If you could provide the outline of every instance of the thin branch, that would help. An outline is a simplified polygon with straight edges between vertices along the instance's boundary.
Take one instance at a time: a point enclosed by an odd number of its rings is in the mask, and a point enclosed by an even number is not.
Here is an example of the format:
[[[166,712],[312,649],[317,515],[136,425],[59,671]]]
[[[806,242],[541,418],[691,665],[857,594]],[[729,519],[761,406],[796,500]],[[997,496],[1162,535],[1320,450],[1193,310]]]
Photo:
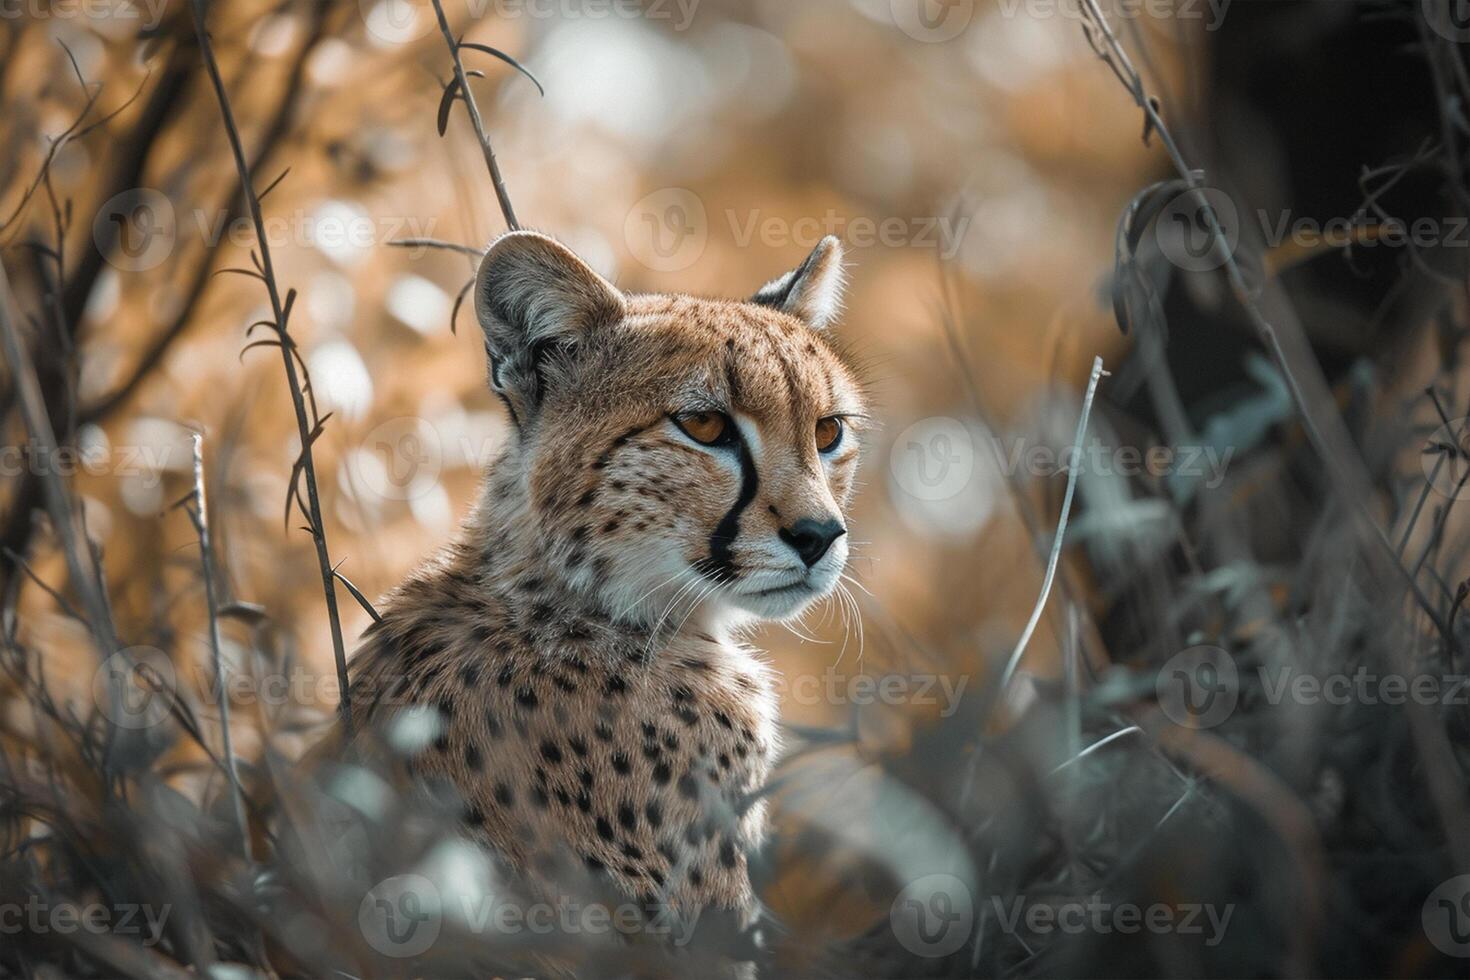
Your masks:
[[[270,250],[259,201],[254,189],[239,133],[206,28],[204,0],[193,0],[192,8],[196,35],[205,66],[216,94],[244,197],[253,223],[259,248],[259,267],[270,301],[275,327],[281,340],[283,365],[292,399],[301,446],[301,474],[306,484],[311,532],[317,556],[329,621],[339,689],[339,707],[346,735],[350,739],[354,734],[345,650],[335,588],[335,581],[328,550],[312,451],[312,432],[315,427],[308,416],[305,398],[294,355],[287,337],[288,305],[282,299],[274,274]]]
[[[1072,460],[1058,522],[1041,589],[1029,619],[1002,673],[998,687],[999,695],[1003,696],[1020,662],[1031,637],[1044,612],[1058,566],[1081,465],[1082,449],[1099,380],[1105,375],[1102,358],[1098,356],[1094,360],[1076,431]]]
[[[440,0],[432,0],[441,32],[452,55],[455,79],[460,96],[463,100],[477,139],[480,145],[503,216],[509,229],[513,231],[520,228],[506,188],[491,144],[486,133],[478,106],[470,89],[460,55],[460,44],[452,34]]]
[[[97,579],[85,569],[84,558],[90,551],[74,514],[69,496],[54,465],[57,449],[56,437],[33,365],[17,330],[13,296],[4,265],[0,260],[0,333],[6,357],[10,364],[22,416],[30,436],[31,449],[41,457],[40,474],[46,506],[60,542],[73,588],[80,597],[98,646],[99,657],[105,661],[118,647],[110,616]]]
[[[232,810],[243,856],[247,861],[251,860],[249,837],[243,810],[243,790],[240,783],[233,749],[230,722],[230,703],[224,668],[214,575],[215,563],[209,524],[204,475],[202,435],[196,431],[192,436],[193,450],[193,473],[192,506],[185,508],[199,537],[201,563],[208,617],[211,652],[221,730],[221,752],[230,787]]]

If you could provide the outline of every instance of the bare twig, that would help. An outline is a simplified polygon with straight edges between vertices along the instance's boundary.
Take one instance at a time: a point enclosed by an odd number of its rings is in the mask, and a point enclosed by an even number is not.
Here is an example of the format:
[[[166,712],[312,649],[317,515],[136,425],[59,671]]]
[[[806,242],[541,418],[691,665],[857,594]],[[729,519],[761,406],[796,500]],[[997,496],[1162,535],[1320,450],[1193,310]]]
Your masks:
[[[221,752],[230,787],[232,810],[244,858],[250,860],[250,848],[242,801],[243,791],[240,784],[232,743],[230,720],[230,703],[224,668],[214,575],[214,559],[207,507],[203,460],[202,435],[196,431],[192,436],[193,450],[193,474],[192,505],[185,507],[199,537],[201,564],[207,609],[212,662],[221,730]]]
[[[1074,443],[1074,448],[1064,497],[1041,589],[1029,619],[1001,675],[999,689],[1002,697],[1013,676],[1046,606],[1056,573],[1064,543],[1064,538],[1081,466],[1079,462],[1097,387],[1101,378],[1107,373],[1103,369],[1103,359],[1095,357],[1079,417]]]
[[[18,395],[19,404],[30,438],[32,450],[40,456],[40,470],[46,506],[60,542],[72,585],[87,612],[89,625],[98,644],[98,655],[104,660],[118,649],[118,643],[98,579],[85,565],[90,552],[72,507],[69,496],[54,465],[57,449],[56,438],[35,371],[16,327],[17,315],[4,264],[0,260],[0,334]]]
[[[491,144],[486,133],[478,106],[470,89],[460,55],[460,44],[451,31],[440,0],[432,0],[441,32],[451,52],[454,69],[454,83],[457,87],[457,97],[462,98],[484,157],[503,216],[509,229],[514,231],[520,228]]]
[[[301,449],[298,466],[307,491],[307,515],[316,551],[329,620],[339,688],[339,706],[343,724],[350,739],[353,729],[345,650],[335,588],[335,580],[329,555],[312,450],[314,434],[320,431],[321,420],[309,416],[297,365],[294,344],[288,333],[289,308],[294,294],[283,301],[275,278],[270,250],[259,201],[246,160],[240,136],[206,28],[204,0],[193,0],[192,8],[197,40],[220,107],[222,120],[228,136],[241,186],[254,227],[259,248],[259,277],[264,283],[270,300],[273,322],[293,403]],[[299,495],[293,480],[291,495]]]

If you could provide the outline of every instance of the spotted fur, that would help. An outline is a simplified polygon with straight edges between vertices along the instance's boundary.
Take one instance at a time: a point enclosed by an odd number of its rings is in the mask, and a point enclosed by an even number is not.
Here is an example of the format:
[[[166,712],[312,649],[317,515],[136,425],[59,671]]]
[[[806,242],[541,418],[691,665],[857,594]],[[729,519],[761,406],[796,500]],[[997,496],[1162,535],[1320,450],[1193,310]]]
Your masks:
[[[766,806],[760,794],[779,748],[771,668],[737,636],[753,620],[792,617],[834,588],[847,557],[846,537],[838,537],[809,568],[791,543],[791,530],[801,519],[846,523],[864,404],[853,372],[822,328],[835,316],[841,288],[841,245],[829,238],[799,267],[746,301],[622,293],[550,237],[519,231],[494,242],[481,265],[475,301],[492,364],[491,384],[515,420],[515,437],[489,471],[480,499],[453,542],[391,594],[352,664],[355,713],[370,731],[407,705],[437,707],[443,728],[414,766],[421,775],[448,777],[465,801],[464,827],[523,869],[550,853],[571,854],[629,895],[693,912],[712,907],[747,914],[755,907],[746,862],[765,834]],[[739,434],[729,446],[701,446],[674,421],[690,412],[725,412]],[[845,425],[838,445],[820,453],[813,434],[818,420],[833,415]]]

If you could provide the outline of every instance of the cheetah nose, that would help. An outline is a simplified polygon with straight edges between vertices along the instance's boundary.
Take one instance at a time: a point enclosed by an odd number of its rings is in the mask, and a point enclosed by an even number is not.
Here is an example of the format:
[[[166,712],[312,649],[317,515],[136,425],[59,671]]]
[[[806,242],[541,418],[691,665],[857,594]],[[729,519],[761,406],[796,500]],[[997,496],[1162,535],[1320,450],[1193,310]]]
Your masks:
[[[826,553],[835,540],[846,533],[846,528],[836,519],[817,520],[810,518],[802,518],[794,523],[790,528],[783,528],[778,533],[781,539],[793,548],[808,568],[815,565]]]

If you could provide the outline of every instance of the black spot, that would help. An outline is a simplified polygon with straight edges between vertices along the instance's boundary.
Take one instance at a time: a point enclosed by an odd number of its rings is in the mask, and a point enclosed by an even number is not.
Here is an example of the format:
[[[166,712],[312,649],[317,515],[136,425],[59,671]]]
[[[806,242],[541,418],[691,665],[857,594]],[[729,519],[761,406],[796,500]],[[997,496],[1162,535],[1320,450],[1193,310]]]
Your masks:
[[[552,742],[548,740],[542,742],[540,746],[540,752],[543,758],[553,764],[560,764],[563,760],[563,755],[559,747]]]
[[[625,803],[619,806],[618,817],[619,822],[626,830],[633,830],[636,825],[636,815],[631,805]]]
[[[532,796],[533,802],[538,809],[546,809],[549,805],[549,799],[543,787],[538,786],[533,788]]]
[[[504,807],[510,807],[513,803],[513,794],[509,786],[503,782],[498,782],[494,788],[494,795],[497,802]]]
[[[653,740],[657,738],[658,731],[656,726],[649,722],[644,722],[641,726],[642,733],[646,739]]]
[[[635,861],[642,859],[643,855],[640,849],[630,844],[622,844],[621,849],[622,853],[628,858]]]
[[[657,829],[662,825],[662,812],[660,807],[656,801],[650,801],[645,808],[645,815],[649,824],[652,828]]]
[[[554,794],[559,804],[564,807],[569,806],[571,802],[571,796],[564,790],[559,788],[554,791]]]
[[[725,753],[721,753],[718,758],[718,762],[721,769],[728,770],[731,765],[731,760],[728,754]]]
[[[485,713],[486,728],[489,735],[493,738],[499,738],[503,733],[503,727],[491,709],[487,709]]]
[[[466,745],[464,751],[464,762],[468,769],[473,772],[478,772],[481,768],[483,760],[480,751],[473,743]]]
[[[610,822],[603,816],[596,817],[596,829],[598,834],[603,840],[610,841],[614,840],[614,831]]]
[[[470,806],[467,809],[463,819],[465,823],[471,826],[483,826],[485,819],[483,812],[477,806]]]
[[[591,801],[590,796],[586,790],[584,790],[578,793],[577,804],[579,810],[584,813],[590,813],[591,807]]]
[[[702,887],[704,880],[703,874],[698,867],[689,869],[688,876],[690,884],[696,888]]]
[[[500,669],[497,679],[498,686],[507,687],[514,681],[514,669],[509,665],[505,665]]]
[[[697,782],[691,774],[686,774],[680,778],[677,785],[680,795],[690,800],[698,800],[699,790]]]
[[[588,754],[589,749],[585,740],[579,736],[574,736],[569,739],[568,743],[576,755],[585,758]]]
[[[719,859],[722,865],[728,868],[734,868],[736,864],[736,853],[733,845],[731,841],[727,839],[721,843],[719,851]]]
[[[675,701],[688,701],[693,699],[693,694],[687,686],[683,685],[679,685],[672,690],[672,696]]]
[[[481,677],[481,673],[479,665],[475,664],[467,664],[461,668],[460,675],[462,683],[468,688],[473,688],[477,686]]]
[[[621,676],[614,675],[610,677],[605,687],[605,693],[610,696],[614,696],[621,695],[626,692],[626,684]]]
[[[681,704],[675,709],[675,713],[680,720],[687,726],[693,727],[698,721],[699,714],[687,706]]]
[[[592,772],[587,768],[584,767],[579,770],[579,781],[585,787],[590,789],[594,784],[594,780]]]
[[[577,689],[577,685],[570,680],[561,675],[557,674],[552,679],[555,686],[562,691],[568,693],[574,693]]]
[[[725,712],[721,711],[717,711],[713,714],[716,720],[723,728],[732,729],[733,727],[731,720]]]
[[[586,490],[577,501],[577,505],[584,508],[590,506],[596,495],[596,488]]]
[[[630,772],[631,768],[629,759],[626,753],[619,751],[613,753],[611,757],[611,762],[616,774],[627,776]]]
[[[528,686],[517,689],[516,695],[516,699],[518,703],[529,710],[535,709],[539,704],[539,700],[534,690]]]
[[[677,751],[679,744],[677,736],[671,732],[664,735],[664,746],[670,751]]]
[[[601,741],[606,742],[610,742],[613,737],[613,732],[610,726],[604,722],[599,722],[594,731],[595,736]]]
[[[603,871],[606,868],[602,861],[595,857],[590,855],[584,855],[583,860],[588,869],[595,873]]]
[[[667,762],[660,761],[654,769],[652,774],[654,781],[660,785],[667,785],[671,777],[671,769]]]

